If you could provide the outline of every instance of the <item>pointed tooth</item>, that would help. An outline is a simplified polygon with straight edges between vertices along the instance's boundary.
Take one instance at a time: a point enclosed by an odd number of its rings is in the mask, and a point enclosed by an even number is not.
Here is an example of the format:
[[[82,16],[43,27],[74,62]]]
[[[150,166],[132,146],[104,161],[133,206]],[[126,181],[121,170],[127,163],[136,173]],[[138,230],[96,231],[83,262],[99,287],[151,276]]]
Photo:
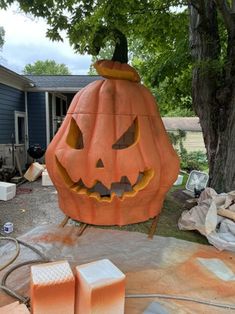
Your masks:
[[[133,187],[137,180],[139,175],[139,172],[133,172],[135,173],[128,174],[128,179],[132,187]]]
[[[110,194],[110,190],[107,189],[106,186],[104,186],[101,182],[97,182],[97,183],[93,188],[94,192],[97,192],[101,195],[108,195]]]
[[[111,201],[115,198],[113,197],[117,197],[116,196],[115,192],[111,192]]]
[[[109,191],[111,189],[111,185],[112,183],[110,179],[111,178],[104,178],[106,177],[102,178],[102,180],[100,181]]]
[[[90,189],[91,188],[97,183],[97,180],[95,180],[92,178],[93,179],[85,178],[84,177],[83,182],[86,188]]]

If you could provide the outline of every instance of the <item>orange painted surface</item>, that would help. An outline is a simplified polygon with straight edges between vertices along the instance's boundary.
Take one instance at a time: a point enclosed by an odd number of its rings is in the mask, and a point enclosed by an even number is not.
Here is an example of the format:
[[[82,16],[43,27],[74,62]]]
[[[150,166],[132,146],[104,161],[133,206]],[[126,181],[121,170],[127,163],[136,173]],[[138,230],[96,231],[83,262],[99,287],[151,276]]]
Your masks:
[[[91,260],[99,260],[106,256],[126,274],[126,294],[142,294],[151,293],[170,294],[188,297],[225,304],[234,304],[235,287],[233,278],[229,280],[224,280],[200,263],[198,259],[207,259],[208,261],[216,259],[224,263],[231,273],[235,275],[235,253],[226,251],[220,252],[211,246],[182,241],[173,238],[155,237],[151,240],[147,239],[146,235],[134,232],[120,231],[95,228],[90,227],[86,231],[82,237],[77,237],[76,246],[67,246],[62,242],[50,243],[38,240],[38,246],[44,254],[58,258],[69,256],[71,265],[74,270],[78,264],[83,264]],[[170,314],[182,313],[201,314],[231,314],[235,311],[191,302],[153,298],[127,299],[125,301],[125,314],[142,314],[152,301],[158,302],[164,305]],[[8,284],[20,294],[29,297],[28,284],[29,278],[27,268],[13,272],[9,278]],[[48,232],[48,226],[44,226],[41,231],[36,227],[35,232],[27,234],[20,239],[34,246],[33,235],[41,235]],[[21,254],[22,261],[35,259],[34,253],[23,247]],[[15,300],[0,290],[0,307]],[[65,237],[76,232],[76,226],[66,226],[64,232]],[[97,294],[97,304],[100,297],[100,289]],[[56,293],[53,293],[53,300],[57,301]],[[0,280],[6,271],[3,270],[0,274]],[[58,233],[63,229],[56,228]],[[9,258],[12,252],[8,252]],[[100,274],[100,270],[94,273]],[[78,289],[76,293],[81,293]],[[71,302],[68,298],[66,302]]]
[[[160,213],[165,195],[175,181],[179,171],[179,160],[170,142],[164,127],[154,98],[148,90],[139,83],[120,77],[120,79],[109,79],[99,80],[90,84],[75,95],[64,121],[48,148],[46,154],[47,170],[58,192],[59,205],[63,212],[73,219],[91,224],[102,225],[124,225],[147,220]],[[125,190],[125,184],[122,180],[127,180],[128,190]],[[98,190],[98,184],[106,193],[102,193]]]
[[[98,60],[94,65],[95,68],[100,75],[106,78],[124,79],[136,82],[140,82],[140,78],[139,75],[136,70],[127,64],[116,61],[102,60]]]
[[[17,302],[12,303],[7,305],[0,308],[0,314],[30,314],[30,313],[25,304],[19,304],[18,300]]]
[[[69,265],[67,261],[61,261],[59,262],[55,262],[44,264],[35,265],[31,267],[31,305],[33,314],[74,314],[75,290],[75,280],[72,272]]]
[[[160,294],[190,297],[194,299],[198,299],[223,304],[234,304],[235,289],[234,280],[228,281],[224,281],[220,279],[214,274],[198,263],[197,258],[205,258],[209,260],[215,258],[222,261],[235,273],[234,253],[224,252],[219,252],[210,247],[206,246],[202,249],[197,251],[189,258],[185,261],[170,267],[162,268],[149,269],[136,272],[131,272],[127,273],[127,294]],[[138,299],[133,298],[126,301],[125,313],[140,314],[146,309],[151,302],[159,302],[169,309],[169,314],[182,313],[218,314],[233,313],[233,310],[210,306],[192,302],[154,298]]]
[[[75,244],[76,239],[70,235],[64,236],[63,231],[65,230],[61,230],[62,233],[58,234],[56,234],[48,232],[49,233],[41,236],[35,236],[32,240],[32,242],[36,243],[40,242],[47,243],[53,243],[51,244],[57,243],[61,243],[64,245],[66,245],[71,246]]]
[[[78,314],[124,314],[125,288],[125,275],[108,260],[101,260],[98,261],[82,265],[76,267],[76,275],[77,279],[76,288],[76,300],[75,313]]]

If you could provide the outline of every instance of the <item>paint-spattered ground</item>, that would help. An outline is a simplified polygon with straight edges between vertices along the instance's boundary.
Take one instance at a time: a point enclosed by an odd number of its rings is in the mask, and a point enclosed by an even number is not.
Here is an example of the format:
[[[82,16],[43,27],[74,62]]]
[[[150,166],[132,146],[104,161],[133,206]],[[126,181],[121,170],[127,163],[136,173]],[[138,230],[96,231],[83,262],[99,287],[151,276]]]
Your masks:
[[[155,236],[153,240],[149,240],[144,234],[134,232],[110,230],[105,230],[89,227],[81,237],[77,237],[77,228],[73,226],[67,226],[63,229],[51,225],[39,227],[22,236],[21,239],[31,244],[43,252],[52,260],[67,259],[73,268],[77,265],[105,258],[109,259],[127,275],[126,293],[130,295],[139,294],[158,294],[180,296],[221,304],[234,304],[235,288],[235,254],[228,252],[219,252],[213,247],[170,238]],[[195,302],[171,300],[155,298],[127,298],[126,302],[125,313],[135,314],[142,313],[149,307],[161,307],[161,313],[194,313],[198,314],[221,313],[235,313],[235,309],[231,309],[200,304]],[[25,268],[12,274],[8,283],[12,288],[19,289],[20,293],[27,295],[29,291],[29,268]],[[15,264],[29,259],[34,259],[36,255],[24,247]],[[14,245],[8,244],[1,249],[0,256],[4,256],[2,262],[7,259],[14,249]],[[0,306],[13,300],[1,293],[0,298]]]

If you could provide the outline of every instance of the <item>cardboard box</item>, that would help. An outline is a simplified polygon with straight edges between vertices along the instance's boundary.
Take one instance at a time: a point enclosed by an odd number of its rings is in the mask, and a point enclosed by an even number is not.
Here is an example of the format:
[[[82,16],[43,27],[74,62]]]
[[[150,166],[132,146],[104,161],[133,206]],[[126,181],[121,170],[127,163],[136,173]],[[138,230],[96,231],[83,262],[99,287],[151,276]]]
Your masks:
[[[37,162],[34,162],[34,163],[30,165],[30,166],[24,175],[24,178],[31,182],[36,180],[39,176],[40,177],[45,168],[43,168],[45,167]]]

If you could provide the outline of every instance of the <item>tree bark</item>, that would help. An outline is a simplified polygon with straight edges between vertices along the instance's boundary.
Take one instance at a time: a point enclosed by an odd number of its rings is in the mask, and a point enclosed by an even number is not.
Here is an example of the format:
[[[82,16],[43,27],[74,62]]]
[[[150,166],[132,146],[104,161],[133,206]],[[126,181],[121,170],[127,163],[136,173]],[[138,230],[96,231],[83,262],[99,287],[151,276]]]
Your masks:
[[[197,115],[199,116],[206,148],[209,166],[209,185],[218,192],[227,192],[235,189],[235,35],[235,27],[232,9],[230,13],[226,1],[206,0],[202,1],[189,1],[190,33],[190,43],[192,55],[194,63],[192,86],[192,92],[193,106]],[[227,59],[221,67],[221,54],[217,12],[220,10],[228,34],[227,51]]]

